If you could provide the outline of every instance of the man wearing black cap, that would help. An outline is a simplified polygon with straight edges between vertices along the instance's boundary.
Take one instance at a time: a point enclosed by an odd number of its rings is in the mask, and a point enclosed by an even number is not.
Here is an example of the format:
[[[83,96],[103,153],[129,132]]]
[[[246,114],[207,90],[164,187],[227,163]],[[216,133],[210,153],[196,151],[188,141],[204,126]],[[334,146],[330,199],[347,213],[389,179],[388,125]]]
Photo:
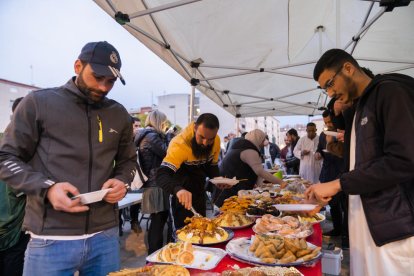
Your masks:
[[[27,248],[24,267],[24,275],[72,275],[78,270],[81,275],[104,275],[119,269],[118,215],[116,203],[124,197],[126,192],[126,184],[132,180],[136,159],[135,149],[131,139],[132,131],[129,114],[122,105],[105,97],[118,79],[125,83],[120,73],[121,61],[118,51],[108,42],[93,42],[85,45],[74,66],[76,75],[61,87],[34,91],[25,97],[14,114],[12,122],[7,128],[0,147],[0,178],[13,188],[27,194],[27,206],[23,226],[32,236]],[[97,191],[103,189],[110,189],[102,201],[84,205],[79,200],[70,198],[79,194]]]

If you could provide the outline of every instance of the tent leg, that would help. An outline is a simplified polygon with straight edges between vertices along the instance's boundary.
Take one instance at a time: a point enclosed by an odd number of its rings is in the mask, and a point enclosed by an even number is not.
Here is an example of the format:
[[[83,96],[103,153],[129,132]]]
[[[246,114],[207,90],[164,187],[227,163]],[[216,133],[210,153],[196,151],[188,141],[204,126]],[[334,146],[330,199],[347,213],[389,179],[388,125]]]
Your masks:
[[[189,123],[190,123],[194,121],[194,116],[195,98],[195,85],[192,84],[191,89],[190,99],[189,116]],[[196,77],[196,72],[197,68],[195,67],[192,68],[193,72],[192,71],[194,80]]]

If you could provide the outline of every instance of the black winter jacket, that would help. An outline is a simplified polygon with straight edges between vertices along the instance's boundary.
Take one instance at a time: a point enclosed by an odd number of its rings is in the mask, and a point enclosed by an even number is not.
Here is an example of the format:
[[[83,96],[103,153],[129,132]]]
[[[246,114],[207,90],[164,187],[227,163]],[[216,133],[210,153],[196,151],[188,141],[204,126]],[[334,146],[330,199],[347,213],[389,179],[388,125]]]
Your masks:
[[[146,127],[146,128],[138,132],[135,140],[135,144],[138,149],[139,147],[139,160],[143,173],[149,178],[144,185],[144,188],[157,186],[155,181],[156,173],[160,166],[166,154],[168,146],[168,142],[166,137],[164,134],[157,132],[154,128],[150,127]]]
[[[280,158],[281,151],[279,147],[276,144],[269,142],[269,151],[273,164],[276,158]],[[261,151],[262,156],[264,156],[264,148],[261,148],[260,153]],[[265,161],[264,159],[263,161]]]
[[[378,247],[388,243],[414,236],[414,146],[412,142],[414,138],[414,79],[408,76],[397,74],[377,75],[362,94],[356,107],[355,129],[356,133],[356,162],[354,170],[341,176],[340,181],[343,192],[353,195],[360,195],[364,211],[372,237]]]
[[[248,179],[241,182],[229,189],[226,189],[215,194],[215,204],[220,207],[223,205],[225,199],[237,194],[239,190],[249,190],[253,189],[258,177],[251,167],[240,159],[240,155],[244,150],[251,149],[255,150],[260,157],[260,152],[256,146],[253,143],[246,139],[240,139],[234,143],[219,166],[220,171],[220,175],[230,178],[236,177],[238,179]]]
[[[318,152],[322,155],[323,159],[322,167],[321,172],[319,177],[319,181],[322,183],[334,180],[338,178],[340,174],[343,167],[343,158],[338,157],[328,152],[324,151],[326,147],[327,142],[326,139],[326,134],[322,132],[319,137],[319,144],[318,142],[317,152]]]

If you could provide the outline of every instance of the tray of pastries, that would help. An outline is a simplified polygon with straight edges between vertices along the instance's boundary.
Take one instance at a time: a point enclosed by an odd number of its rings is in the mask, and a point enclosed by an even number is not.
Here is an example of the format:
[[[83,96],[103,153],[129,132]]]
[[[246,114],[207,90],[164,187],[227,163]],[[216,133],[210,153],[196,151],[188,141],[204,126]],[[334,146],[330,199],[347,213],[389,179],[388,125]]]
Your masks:
[[[255,225],[253,227],[253,231],[258,234],[274,235],[278,235],[289,238],[305,238],[309,236],[313,233],[313,228],[311,224],[306,222],[300,222],[298,218],[291,216],[279,217],[275,217],[271,215],[265,215],[261,218],[258,218]]]
[[[190,276],[190,272],[185,267],[178,265],[154,265],[152,266],[148,266],[137,268],[131,268],[123,269],[119,271],[109,273],[108,276],[156,276],[160,275],[167,276]]]
[[[279,236],[256,235],[250,239],[246,237],[234,239],[226,245],[226,251],[231,257],[243,262],[255,265],[280,266],[303,265],[303,264],[312,263],[322,256],[321,248],[309,243],[304,239],[290,239]]]
[[[148,256],[146,260],[153,263],[176,264],[181,265],[188,268],[192,268],[196,269],[207,270],[214,269],[221,260],[227,253],[223,250],[218,248],[214,248],[195,246],[188,242],[178,242],[176,243],[170,243],[166,245],[162,248]]]

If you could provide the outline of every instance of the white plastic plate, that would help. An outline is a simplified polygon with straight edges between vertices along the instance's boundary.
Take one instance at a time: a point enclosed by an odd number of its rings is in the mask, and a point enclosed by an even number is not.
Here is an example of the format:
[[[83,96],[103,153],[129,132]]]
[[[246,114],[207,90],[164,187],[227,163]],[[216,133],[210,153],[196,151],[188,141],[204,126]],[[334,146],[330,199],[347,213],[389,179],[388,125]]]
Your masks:
[[[217,178],[210,179],[210,183],[211,182],[216,185],[218,184],[222,184],[233,185],[231,186],[238,184],[236,183],[240,183],[238,182],[240,181],[235,178],[229,178],[219,177],[215,177]]]
[[[222,259],[227,253],[223,250],[218,248],[205,247],[197,246],[193,246],[194,260],[192,264],[186,265],[182,265],[187,268],[191,268],[203,270],[207,270],[214,269]],[[171,262],[161,262],[157,257],[159,253],[162,249],[160,249],[153,253],[146,258],[147,262],[158,263],[165,263],[176,264]]]
[[[107,193],[112,189],[110,188],[106,189],[105,189],[87,193],[77,195],[77,196],[72,197],[72,199],[80,198],[81,199],[81,203],[85,205],[100,201],[104,198]]]
[[[273,206],[280,211],[309,211],[315,209],[316,206],[317,208],[317,205],[311,204],[277,204]]]

